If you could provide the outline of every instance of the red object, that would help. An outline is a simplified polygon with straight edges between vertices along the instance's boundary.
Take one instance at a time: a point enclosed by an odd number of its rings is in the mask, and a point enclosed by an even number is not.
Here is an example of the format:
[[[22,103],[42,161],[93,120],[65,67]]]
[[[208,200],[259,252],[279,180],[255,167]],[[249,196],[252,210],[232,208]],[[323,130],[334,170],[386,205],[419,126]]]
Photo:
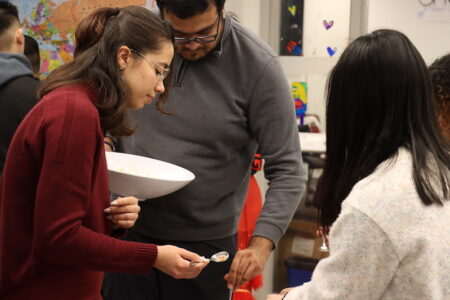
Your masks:
[[[262,166],[262,158],[260,154],[255,154],[254,161],[253,159],[252,166],[251,170],[255,172],[261,170]],[[256,223],[256,220],[255,221]]]
[[[104,209],[109,206],[108,178],[103,143],[103,136],[97,111],[85,89],[80,86],[72,86],[57,89],[48,94],[30,111],[17,130],[9,149],[0,187],[0,299],[80,299],[101,300],[100,291],[104,271],[146,273],[150,271],[157,254],[156,245],[122,241],[109,236],[112,223],[105,219]]]
[[[250,176],[249,189],[244,207],[241,214],[238,230],[238,248],[239,250],[247,248],[255,228],[256,222],[260,214],[262,206],[262,199],[260,189],[254,176]],[[233,300],[255,300],[251,292],[261,287],[263,283],[262,279],[262,275],[257,275],[254,279],[243,285],[234,291]],[[261,156],[254,158],[259,160],[259,168],[261,165]]]

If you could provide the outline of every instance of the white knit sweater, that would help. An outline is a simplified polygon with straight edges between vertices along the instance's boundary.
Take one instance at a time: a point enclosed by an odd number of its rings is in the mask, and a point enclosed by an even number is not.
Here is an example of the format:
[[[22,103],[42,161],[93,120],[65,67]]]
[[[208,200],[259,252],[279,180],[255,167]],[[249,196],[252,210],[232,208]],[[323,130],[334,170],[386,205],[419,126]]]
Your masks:
[[[373,174],[357,183],[342,205],[342,212],[332,227],[330,235],[330,257],[320,261],[313,274],[312,281],[290,291],[284,299],[289,300],[312,299],[357,299],[422,300],[426,299],[439,300],[450,300],[450,201],[445,201],[444,208],[436,205],[424,206],[416,192],[412,177],[411,157],[408,151],[401,149],[398,154],[397,159],[381,164]]]

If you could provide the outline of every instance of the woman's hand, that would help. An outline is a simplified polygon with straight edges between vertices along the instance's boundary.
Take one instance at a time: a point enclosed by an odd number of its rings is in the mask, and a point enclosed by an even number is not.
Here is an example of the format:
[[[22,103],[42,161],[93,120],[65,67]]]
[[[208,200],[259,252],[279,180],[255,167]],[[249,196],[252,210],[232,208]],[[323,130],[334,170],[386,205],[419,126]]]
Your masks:
[[[269,294],[266,298],[266,300],[282,300],[283,296],[279,294]]]
[[[111,201],[111,206],[105,209],[104,212],[108,214],[106,217],[109,220],[114,223],[114,229],[121,228],[131,228],[135,223],[137,219],[140,208],[138,204],[138,199],[134,197],[124,197],[122,198],[118,198],[112,202]]]
[[[283,299],[284,295],[288,293],[292,288],[285,288],[287,289],[283,289],[280,293],[281,294],[271,294],[266,297],[266,300],[279,300]]]
[[[176,279],[189,279],[197,277],[203,269],[209,262],[209,260],[199,256],[198,254],[170,245],[165,245],[163,246],[157,246],[158,252],[154,267]],[[193,261],[198,263],[194,265],[189,264]]]

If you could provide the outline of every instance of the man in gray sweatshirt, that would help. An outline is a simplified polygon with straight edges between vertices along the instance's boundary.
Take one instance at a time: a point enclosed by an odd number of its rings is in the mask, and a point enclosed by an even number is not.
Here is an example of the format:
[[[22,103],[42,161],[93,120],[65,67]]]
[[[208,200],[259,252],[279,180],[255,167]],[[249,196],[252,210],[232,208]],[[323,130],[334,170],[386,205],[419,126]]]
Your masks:
[[[39,83],[33,76],[30,63],[24,54],[24,35],[20,26],[17,8],[12,4],[8,2],[0,2],[0,178],[2,172],[9,144],[17,128],[22,120],[28,112],[36,103],[36,93]]]
[[[287,81],[275,54],[261,39],[229,17],[223,9],[224,0],[158,0],[158,4],[162,17],[171,25],[175,38],[177,54],[172,65],[173,77],[165,110],[173,113],[169,115],[158,113],[152,105],[131,114],[138,127],[135,134],[118,142],[119,151],[155,158],[182,166],[195,174],[195,180],[184,188],[170,195],[142,202],[140,216],[135,226],[128,233],[125,239],[162,244],[170,243],[196,252],[206,257],[223,250],[230,251],[232,260],[219,264],[212,263],[194,280],[174,280],[155,270],[148,275],[106,274],[103,293],[105,299],[202,299],[227,300],[230,292],[227,288],[237,288],[262,272],[267,259],[290,223],[305,187],[306,177],[303,169],[293,101]],[[253,157],[257,148],[265,160],[264,173],[269,182],[264,205],[248,248],[236,252],[236,232],[241,210],[245,201]]]

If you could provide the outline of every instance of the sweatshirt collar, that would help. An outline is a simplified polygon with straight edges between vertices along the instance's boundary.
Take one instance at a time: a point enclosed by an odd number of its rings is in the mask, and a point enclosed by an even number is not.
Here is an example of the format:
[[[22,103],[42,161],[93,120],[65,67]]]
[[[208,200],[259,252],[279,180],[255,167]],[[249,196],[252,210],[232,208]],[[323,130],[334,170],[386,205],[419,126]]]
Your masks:
[[[231,29],[231,23],[232,21],[230,15],[224,10],[223,9],[224,21],[224,27],[222,35],[220,41],[215,48],[211,51],[210,55],[217,57],[220,57],[222,53],[223,47],[225,41],[228,37],[230,33]]]
[[[31,65],[25,55],[17,53],[0,52],[0,70],[1,68],[0,77],[0,87],[4,84],[14,78],[28,75],[32,76],[32,72]]]

